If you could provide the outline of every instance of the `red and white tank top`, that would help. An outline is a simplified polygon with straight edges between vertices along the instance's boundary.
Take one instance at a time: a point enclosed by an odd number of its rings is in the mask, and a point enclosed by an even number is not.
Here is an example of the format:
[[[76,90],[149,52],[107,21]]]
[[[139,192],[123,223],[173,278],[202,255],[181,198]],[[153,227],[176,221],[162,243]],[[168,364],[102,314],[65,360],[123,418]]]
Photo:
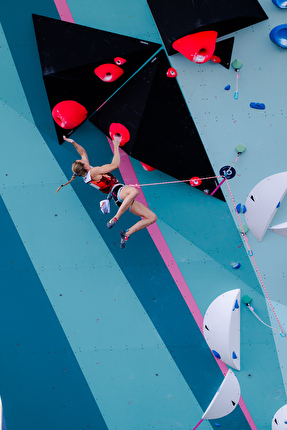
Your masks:
[[[87,175],[83,176],[83,178],[84,182],[94,187],[104,193],[108,194],[111,190],[113,186],[120,182],[110,173],[109,173],[102,175],[101,179],[97,182],[92,180],[91,177],[90,171],[88,171]]]

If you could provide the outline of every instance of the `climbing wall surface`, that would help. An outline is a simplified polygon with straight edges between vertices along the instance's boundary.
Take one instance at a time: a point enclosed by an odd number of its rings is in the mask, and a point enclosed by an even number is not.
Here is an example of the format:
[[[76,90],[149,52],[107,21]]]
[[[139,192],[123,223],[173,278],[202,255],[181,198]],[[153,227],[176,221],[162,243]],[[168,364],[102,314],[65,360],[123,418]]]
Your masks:
[[[94,112],[139,69],[141,65],[151,57],[162,45],[108,32],[42,16],[33,15],[33,19],[44,81],[51,110],[59,103],[66,100],[75,100],[87,109],[89,117]],[[109,81],[114,74],[108,75],[108,83],[95,76],[95,69],[108,63],[108,72],[112,66],[122,73],[119,79]],[[62,135],[63,129],[55,123],[55,125],[59,141],[63,142]],[[115,58],[124,56],[125,64],[121,67],[115,64]],[[65,132],[70,134],[76,128],[70,128]]]
[[[268,302],[238,230],[239,221],[226,182],[222,187],[227,203],[211,197],[183,183],[161,184],[175,179],[159,171],[145,172],[138,160],[130,159],[122,151],[122,164],[117,176],[126,183],[155,184],[143,186],[141,197],[158,216],[157,224],[131,238],[123,251],[119,247],[119,231],[134,222],[132,214],[127,213],[111,231],[105,227],[109,217],[98,210],[101,195],[78,179],[55,195],[57,187],[71,177],[71,164],[77,157],[73,147],[67,143],[59,145],[44,84],[31,14],[65,20],[93,28],[162,44],[157,28],[145,0],[112,0],[108,3],[90,1],[44,1],[28,0],[24,2],[0,4],[1,30],[0,34],[1,76],[0,86],[1,134],[1,226],[2,248],[1,271],[1,318],[0,389],[7,429],[61,429],[65,428],[105,430],[195,428],[221,383],[228,368],[213,356],[202,335],[202,318],[210,303],[225,291],[239,288],[253,299],[253,306],[264,322],[278,327],[270,302],[280,322],[286,327],[286,296],[284,292],[284,260],[286,239],[268,231],[260,244],[247,232],[249,242],[270,298]],[[178,82],[215,172],[232,163],[236,155],[234,148],[240,141],[248,148],[234,165],[237,174],[227,182],[236,203],[244,203],[249,192],[264,177],[285,170],[283,138],[286,130],[286,88],[281,89],[280,72],[286,62],[286,53],[269,41],[269,30],[283,21],[282,13],[271,1],[261,0],[261,5],[269,17],[268,20],[234,33],[233,59],[239,58],[244,66],[240,69],[238,101],[233,98],[236,80],[236,72],[216,64],[195,65],[177,53],[168,59],[178,73]],[[220,426],[227,429],[268,428],[275,412],[286,403],[286,369],[282,358],[286,352],[286,339],[262,325],[244,306],[241,310],[241,371],[234,371],[240,384],[242,399],[233,412],[224,418],[202,422],[200,428],[208,430]],[[113,157],[106,136],[87,120],[72,136],[87,149],[92,164],[104,164]],[[249,102],[265,102],[266,111],[251,110]],[[284,201],[278,215],[278,223],[284,221]],[[232,264],[240,262],[241,268],[233,269]],[[223,88],[228,84],[232,85],[230,92]]]
[[[243,214],[237,215],[235,211],[232,196],[236,203],[245,203],[248,195],[258,183],[269,176],[286,171],[284,162],[287,150],[284,142],[286,129],[286,114],[285,103],[287,96],[286,87],[283,83],[280,72],[281,68],[287,64],[286,51],[270,41],[269,34],[274,27],[285,22],[285,10],[279,8],[269,1],[262,1],[261,5],[269,17],[267,21],[234,34],[235,38],[232,61],[238,59],[243,64],[238,73],[240,77],[237,81],[235,70],[231,67],[228,73],[215,65],[209,64],[205,68],[195,66],[179,56],[173,56],[172,65],[179,71],[178,78],[192,114],[216,172],[234,160],[234,146],[240,142],[248,148],[234,166],[237,174],[229,183],[231,190],[224,184],[222,189],[237,226],[246,222]],[[250,231],[244,241],[247,250],[252,256],[256,265],[255,270],[264,289],[272,326],[278,330],[274,335],[285,387],[287,383],[287,372],[284,358],[287,352],[286,338],[282,337],[279,332],[286,332],[286,296],[285,265],[284,256],[287,244],[285,238],[278,236],[269,230],[260,244]],[[284,199],[272,221],[273,225],[285,222],[287,217],[286,204]],[[265,109],[255,109],[250,107],[251,103],[265,105]],[[238,86],[238,100],[234,97]],[[223,89],[228,85],[232,88],[228,91]]]

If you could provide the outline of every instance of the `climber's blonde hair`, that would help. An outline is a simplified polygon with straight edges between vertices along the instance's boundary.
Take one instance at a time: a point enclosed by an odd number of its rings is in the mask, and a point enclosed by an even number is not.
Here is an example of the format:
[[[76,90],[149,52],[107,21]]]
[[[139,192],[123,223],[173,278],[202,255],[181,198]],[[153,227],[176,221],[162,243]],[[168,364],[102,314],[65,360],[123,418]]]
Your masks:
[[[56,191],[56,193],[63,187],[71,183],[76,177],[77,176],[84,176],[87,174],[88,170],[84,167],[84,163],[83,163],[79,161],[75,161],[72,166],[73,175],[71,179],[66,183],[60,186]]]

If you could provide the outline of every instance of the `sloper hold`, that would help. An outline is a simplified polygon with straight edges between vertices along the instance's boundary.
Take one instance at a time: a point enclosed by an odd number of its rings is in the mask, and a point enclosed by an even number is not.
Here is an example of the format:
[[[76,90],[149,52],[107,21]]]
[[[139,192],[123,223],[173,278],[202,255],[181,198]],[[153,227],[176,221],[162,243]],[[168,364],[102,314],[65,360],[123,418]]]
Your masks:
[[[90,121],[109,137],[109,127],[111,123],[121,123],[130,131],[130,140],[124,145],[123,150],[132,157],[177,179],[189,181],[193,176],[204,177],[212,177],[216,176],[213,170],[197,130],[181,92],[176,79],[171,79],[166,76],[166,71],[171,67],[163,49],[151,60],[92,116],[90,117]],[[218,185],[217,179],[203,180],[197,188],[203,190],[207,188],[211,189]],[[224,200],[221,190],[219,189],[214,196]]]
[[[173,43],[172,47],[183,55],[191,61],[197,63],[204,63],[210,60],[215,50],[215,46],[217,37],[217,32],[213,31],[205,31],[187,35],[177,40]]]
[[[150,8],[165,46],[169,55],[177,53],[172,47],[174,41],[189,34],[202,31],[213,30],[217,32],[219,37],[229,34],[267,19],[268,17],[257,0],[242,0],[235,2],[228,0],[182,0],[179,2],[172,0],[146,0]]]
[[[32,15],[42,70],[43,78],[50,106],[52,110],[56,104],[65,100],[73,100],[84,106],[88,112],[88,116],[95,112],[107,99],[159,49],[162,45],[130,37],[104,31],[38,15]],[[123,75],[113,82],[104,82],[95,75],[94,69],[102,64],[113,63],[116,57],[124,58],[126,62],[121,66],[124,71]],[[60,143],[62,143],[63,130],[55,123],[56,132]],[[70,135],[76,128],[64,131],[66,135]]]

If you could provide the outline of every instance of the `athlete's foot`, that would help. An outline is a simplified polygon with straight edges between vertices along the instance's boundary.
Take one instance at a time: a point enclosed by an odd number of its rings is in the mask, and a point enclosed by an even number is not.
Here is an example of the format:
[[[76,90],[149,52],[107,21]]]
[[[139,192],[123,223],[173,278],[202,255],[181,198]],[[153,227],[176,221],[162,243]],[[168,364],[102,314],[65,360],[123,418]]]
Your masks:
[[[112,218],[107,224],[107,227],[110,229],[115,225],[117,221],[118,221],[116,217]]]
[[[121,240],[120,244],[120,248],[123,249],[124,249],[129,237],[126,235],[126,231],[122,230],[120,233]]]

